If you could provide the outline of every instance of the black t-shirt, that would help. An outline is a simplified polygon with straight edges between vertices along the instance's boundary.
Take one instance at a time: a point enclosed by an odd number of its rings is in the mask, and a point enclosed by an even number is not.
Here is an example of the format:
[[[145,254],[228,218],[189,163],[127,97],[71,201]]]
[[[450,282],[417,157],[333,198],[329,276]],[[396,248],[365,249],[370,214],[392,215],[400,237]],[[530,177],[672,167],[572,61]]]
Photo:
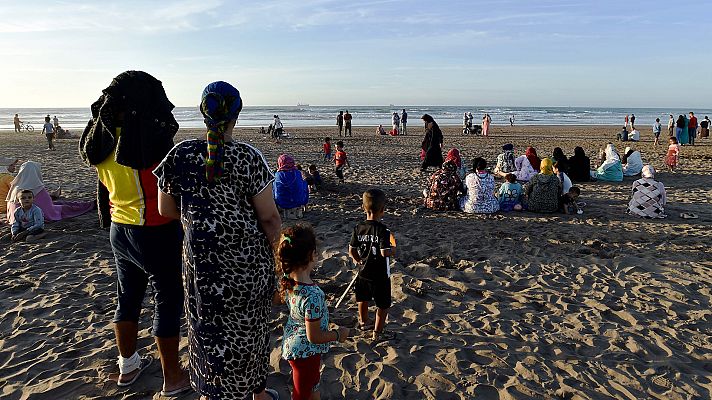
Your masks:
[[[390,239],[391,234],[389,229],[383,224],[377,221],[372,221],[368,220],[358,224],[354,229],[350,243],[350,247],[355,248],[364,266],[359,275],[360,278],[371,280],[376,280],[387,279],[390,275],[388,258],[381,255],[381,250],[391,249]]]

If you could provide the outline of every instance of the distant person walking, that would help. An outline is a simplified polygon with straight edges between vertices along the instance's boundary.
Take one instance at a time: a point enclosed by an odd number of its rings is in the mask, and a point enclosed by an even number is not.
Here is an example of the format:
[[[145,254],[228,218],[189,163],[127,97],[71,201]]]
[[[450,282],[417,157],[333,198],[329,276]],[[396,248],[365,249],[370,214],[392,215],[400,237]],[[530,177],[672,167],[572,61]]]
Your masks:
[[[402,129],[401,133],[404,135],[406,135],[406,127],[408,115],[405,109],[402,109],[402,112],[400,118],[401,125]]]
[[[344,133],[344,137],[346,137],[346,133],[348,132],[349,137],[353,136],[352,133],[352,115],[348,112],[350,111],[346,110],[344,116],[343,114],[344,125],[345,123]]]
[[[668,126],[668,131],[669,137],[673,137],[675,134],[675,119],[673,115],[671,114],[669,115]]]
[[[21,132],[21,126],[22,120],[21,122],[17,113],[16,113],[14,117],[14,121],[15,133],[17,133]]]
[[[434,166],[439,168],[443,163],[442,149],[443,139],[442,133],[438,125],[430,115],[425,114],[421,117],[425,124],[425,135],[421,147],[425,155],[421,167],[421,171],[425,172],[429,166]]]
[[[510,123],[511,128],[512,127],[514,126],[514,122],[515,118],[514,114],[512,114],[509,119]]]
[[[342,135],[342,133],[344,125],[344,116],[343,111],[339,111],[339,113],[336,118],[336,125],[338,126],[339,132],[338,131],[340,138]]]
[[[636,118],[634,114],[631,114],[630,122],[631,124],[631,129],[635,130],[635,120]]]
[[[690,145],[694,145],[695,144],[695,140],[697,135],[698,121],[697,117],[695,117],[694,112],[689,112],[688,135],[689,139],[689,143]]]
[[[400,127],[400,118],[397,112],[393,112],[392,117],[392,124],[393,130],[395,134],[398,134]]]
[[[659,118],[656,118],[655,122],[652,129],[653,130],[653,134],[655,138],[654,145],[658,145],[659,143],[659,135],[660,137],[662,127]]]
[[[57,116],[55,115],[52,120],[53,124],[53,125],[55,129],[59,127],[59,122]]]
[[[48,150],[54,150],[55,148],[53,144],[53,142],[55,131],[54,126],[50,123],[50,119],[49,117],[45,117],[45,123],[43,127],[42,133],[44,133],[46,137],[48,144]]]

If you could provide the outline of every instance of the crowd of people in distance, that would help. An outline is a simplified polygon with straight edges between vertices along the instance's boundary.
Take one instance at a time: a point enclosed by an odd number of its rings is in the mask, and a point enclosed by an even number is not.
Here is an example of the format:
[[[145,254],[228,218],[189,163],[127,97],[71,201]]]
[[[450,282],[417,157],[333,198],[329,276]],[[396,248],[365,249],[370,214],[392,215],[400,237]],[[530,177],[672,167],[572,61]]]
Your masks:
[[[555,148],[551,156],[540,158],[533,147],[527,147],[524,153],[516,157],[514,146],[509,142],[503,146],[493,169],[488,167],[487,161],[481,157],[476,157],[472,160],[470,172],[466,174],[460,151],[455,148],[451,149],[437,171],[431,175],[423,192],[425,208],[441,211],[462,211],[467,213],[490,214],[497,212],[526,211],[541,213],[561,212],[567,214],[582,214],[585,203],[580,201],[581,189],[573,183],[598,181],[621,182],[625,176],[642,176],[633,184],[632,195],[628,208],[628,213],[647,218],[665,218],[664,208],[666,201],[664,185],[654,180],[655,170],[649,165],[644,164],[640,151],[627,146],[621,158],[614,145],[610,143],[599,153],[599,166],[592,170],[591,163],[583,148],[575,147],[573,156],[567,157],[560,147]],[[670,138],[671,146],[664,163],[673,171],[678,162],[679,146],[674,143],[675,138]],[[498,186],[497,181],[500,177],[504,181]]]

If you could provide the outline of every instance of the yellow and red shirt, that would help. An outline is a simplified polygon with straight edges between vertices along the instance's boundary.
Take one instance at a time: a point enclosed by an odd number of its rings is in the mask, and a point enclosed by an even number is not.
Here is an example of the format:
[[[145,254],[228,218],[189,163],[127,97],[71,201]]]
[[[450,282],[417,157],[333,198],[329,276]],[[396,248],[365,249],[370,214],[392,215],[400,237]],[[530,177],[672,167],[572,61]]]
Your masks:
[[[158,188],[157,179],[152,172],[158,163],[149,168],[139,170],[118,164],[115,160],[116,147],[110,156],[96,166],[99,179],[108,190],[111,209],[111,218],[112,222],[125,225],[148,226],[154,226],[166,224],[172,220],[160,215],[158,211]],[[117,141],[120,135],[121,129],[117,127],[116,132]]]

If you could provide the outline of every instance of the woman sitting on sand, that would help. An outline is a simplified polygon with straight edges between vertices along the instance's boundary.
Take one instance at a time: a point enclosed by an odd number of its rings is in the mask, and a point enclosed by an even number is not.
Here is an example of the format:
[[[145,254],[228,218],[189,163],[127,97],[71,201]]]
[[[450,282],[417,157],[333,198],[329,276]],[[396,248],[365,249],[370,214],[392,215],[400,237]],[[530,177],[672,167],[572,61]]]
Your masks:
[[[562,194],[562,184],[559,178],[553,172],[553,164],[551,159],[545,158],[540,165],[540,173],[534,176],[525,187],[525,191],[528,201],[528,210],[533,212],[550,213],[556,212],[559,207],[559,199]]]
[[[570,169],[569,177],[575,182],[589,182],[591,177],[590,174],[591,169],[590,164],[590,159],[586,155],[582,147],[576,147],[574,150],[574,154],[569,160],[569,171]]]
[[[622,157],[623,173],[624,176],[633,176],[637,175],[641,173],[643,167],[643,163],[640,151],[634,150],[629,147],[625,147],[624,156]]]
[[[498,155],[496,165],[494,171],[495,174],[504,176],[505,175],[516,170],[515,163],[514,150],[514,146],[510,143],[503,145],[503,153]]]
[[[628,206],[627,213],[646,218],[665,218],[664,207],[666,204],[666,193],[664,185],[660,182],[654,180],[655,171],[651,165],[645,165],[642,169],[641,178],[635,181],[632,186],[632,197]]]
[[[517,181],[522,182],[527,182],[537,173],[532,167],[526,155],[521,155],[515,159],[515,171],[511,172],[515,176]],[[503,177],[507,174],[498,174]]]
[[[63,219],[72,218],[83,214],[93,209],[95,203],[92,201],[53,201],[53,197],[58,198],[61,196],[61,188],[55,193],[50,194],[43,183],[40,164],[32,161],[27,161],[21,165],[17,175],[11,183],[11,186],[6,198],[7,204],[7,219],[11,225],[14,221],[14,212],[19,206],[17,195],[24,189],[32,190],[34,195],[34,204],[38,206],[42,211],[44,215],[45,221],[58,221]]]
[[[443,164],[441,169],[431,176],[428,187],[424,192],[425,198],[425,206],[430,209],[440,211],[446,211],[459,210],[459,196],[465,192],[463,184],[458,174],[458,167],[459,155],[451,151]]]
[[[622,164],[619,156],[613,144],[609,142],[604,151],[605,160],[602,163],[597,170],[590,172],[591,178],[602,181],[619,182],[623,181],[623,173]]]
[[[287,154],[281,154],[278,159],[278,169],[273,184],[274,197],[276,205],[281,209],[285,210],[304,207],[309,202],[309,192],[308,185],[301,173],[296,166],[293,158]]]
[[[471,174],[467,175],[465,183],[467,191],[466,195],[460,200],[460,207],[464,212],[471,213],[483,213],[487,214],[499,211],[499,202],[495,195],[495,184],[494,177],[486,170],[487,166],[486,160],[478,157],[473,160],[473,169]]]
[[[540,168],[541,159],[538,156],[536,150],[532,147],[528,147],[525,152],[525,154],[530,163],[531,167],[537,172],[539,172]]]
[[[464,179],[467,173],[467,171],[462,160],[460,151],[456,148],[453,148],[448,151],[446,158],[446,162],[449,159],[453,160],[457,166],[457,173],[461,180],[465,180]]]
[[[554,163],[558,163],[559,170],[567,175],[570,171],[570,162],[560,147],[556,147],[553,151],[552,157]]]

